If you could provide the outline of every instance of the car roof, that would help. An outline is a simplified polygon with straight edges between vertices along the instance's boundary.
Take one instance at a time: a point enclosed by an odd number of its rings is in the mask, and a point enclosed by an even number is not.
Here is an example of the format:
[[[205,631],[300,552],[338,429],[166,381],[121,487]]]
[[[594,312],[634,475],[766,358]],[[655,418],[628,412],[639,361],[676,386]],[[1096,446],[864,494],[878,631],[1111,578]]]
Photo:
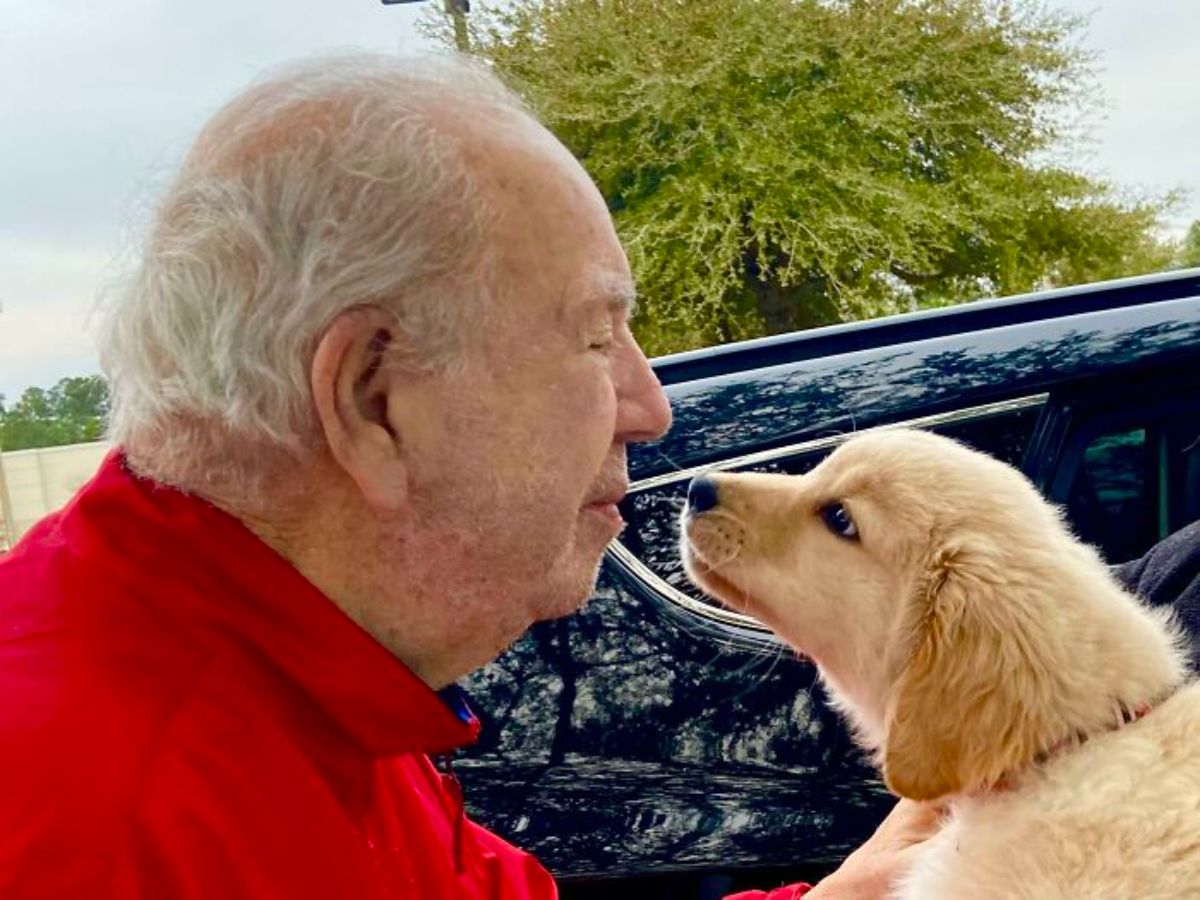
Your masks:
[[[655,367],[672,402],[676,425],[662,442],[630,449],[630,473],[636,480],[761,450],[948,410],[992,404],[1030,396],[1078,379],[1180,363],[1200,357],[1200,270],[1194,270],[1039,293],[815,330],[658,359]]]
[[[658,357],[651,362],[661,382],[666,385],[752,367],[759,367],[945,335],[1192,297],[1200,297],[1200,267],[964,303],[755,339]]]

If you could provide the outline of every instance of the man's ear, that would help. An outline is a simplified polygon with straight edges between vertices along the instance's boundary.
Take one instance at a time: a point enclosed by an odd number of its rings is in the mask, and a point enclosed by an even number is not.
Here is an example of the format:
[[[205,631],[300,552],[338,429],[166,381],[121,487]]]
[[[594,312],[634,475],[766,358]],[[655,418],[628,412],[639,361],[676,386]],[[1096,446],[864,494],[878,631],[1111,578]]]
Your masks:
[[[363,307],[349,310],[337,316],[322,335],[315,350],[310,375],[313,400],[318,424],[333,458],[357,486],[369,506],[381,512],[395,512],[407,502],[408,476],[400,437],[388,419],[388,398],[393,372],[386,362],[395,356],[393,342],[404,339],[391,315],[378,308]]]

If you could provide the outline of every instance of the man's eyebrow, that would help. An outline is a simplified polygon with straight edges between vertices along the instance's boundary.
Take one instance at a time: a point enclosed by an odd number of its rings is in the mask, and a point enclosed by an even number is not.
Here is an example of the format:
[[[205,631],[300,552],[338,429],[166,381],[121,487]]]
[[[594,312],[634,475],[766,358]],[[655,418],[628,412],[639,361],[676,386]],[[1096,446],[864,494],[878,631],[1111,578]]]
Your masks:
[[[627,278],[612,272],[594,271],[591,280],[590,290],[591,298],[590,302],[604,302],[609,313],[624,313],[630,317],[635,316],[637,309],[637,299],[636,290],[632,282]]]
[[[590,266],[575,285],[575,298],[559,308],[563,315],[574,314],[568,311],[592,311],[603,309],[610,315],[622,314],[630,319],[635,315],[638,307],[636,290],[632,281],[626,276],[603,269],[598,266]]]
[[[627,317],[632,318],[636,315],[638,308],[638,301],[636,291],[631,284],[609,292],[607,298],[607,308],[612,313],[624,313]]]

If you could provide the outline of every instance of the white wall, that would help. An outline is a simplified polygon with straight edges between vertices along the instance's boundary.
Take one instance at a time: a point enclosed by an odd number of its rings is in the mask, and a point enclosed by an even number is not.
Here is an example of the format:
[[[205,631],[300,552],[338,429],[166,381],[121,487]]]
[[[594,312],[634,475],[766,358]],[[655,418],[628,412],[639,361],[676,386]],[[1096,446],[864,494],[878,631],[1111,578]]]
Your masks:
[[[32,525],[46,514],[60,508],[95,472],[110,446],[106,441],[57,447],[3,452],[0,456],[0,537],[0,550],[10,546]]]

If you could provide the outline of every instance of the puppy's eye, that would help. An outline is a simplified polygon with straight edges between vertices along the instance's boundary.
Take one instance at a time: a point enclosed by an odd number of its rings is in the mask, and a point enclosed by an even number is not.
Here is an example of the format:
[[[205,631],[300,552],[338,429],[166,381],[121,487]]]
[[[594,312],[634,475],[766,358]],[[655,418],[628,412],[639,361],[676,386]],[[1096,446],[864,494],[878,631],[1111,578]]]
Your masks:
[[[858,539],[858,529],[843,504],[839,502],[833,502],[821,508],[820,515],[827,528],[834,534],[845,539]]]

